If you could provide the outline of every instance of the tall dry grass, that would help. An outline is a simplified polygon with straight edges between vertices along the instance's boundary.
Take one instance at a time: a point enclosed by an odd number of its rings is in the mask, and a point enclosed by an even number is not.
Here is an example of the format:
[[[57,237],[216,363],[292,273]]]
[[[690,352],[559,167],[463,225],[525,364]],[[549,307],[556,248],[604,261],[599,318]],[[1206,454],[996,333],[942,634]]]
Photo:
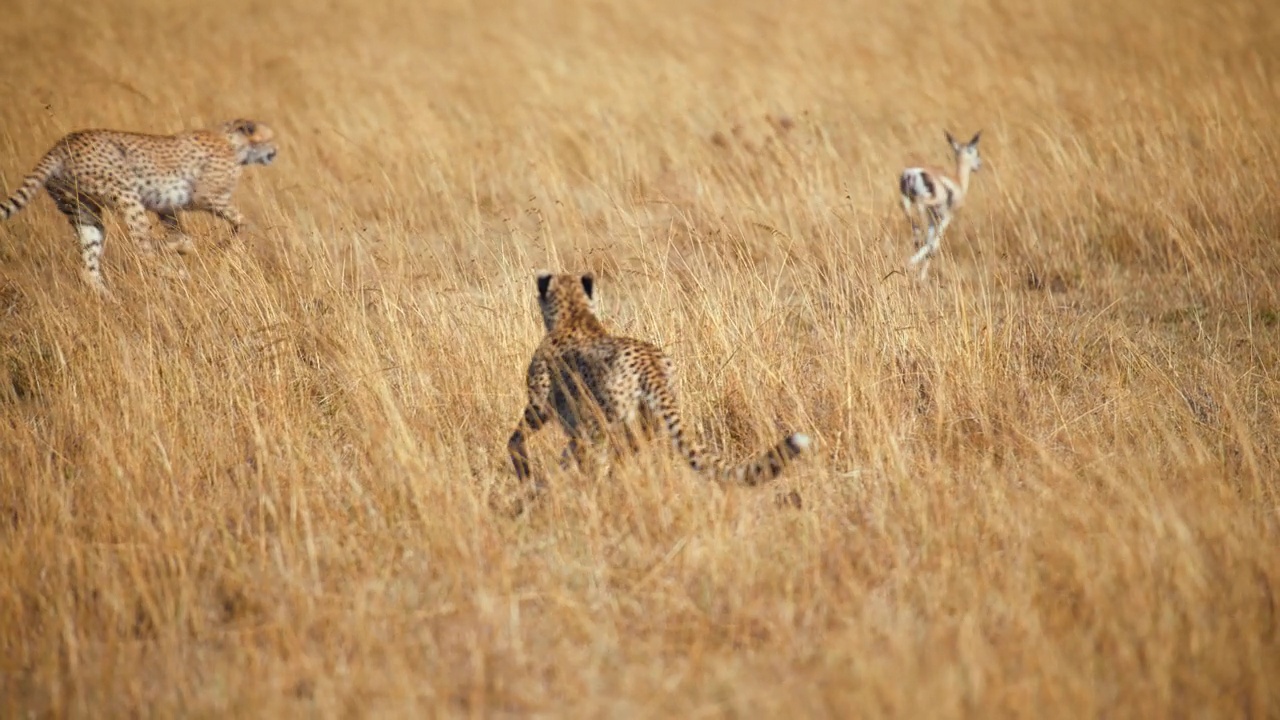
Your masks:
[[[238,241],[212,220],[188,218],[199,254],[144,263],[116,226],[109,228],[106,273],[120,302],[100,304],[80,285],[73,236],[45,196],[0,230],[0,714],[9,717],[226,716],[1259,717],[1280,715],[1278,471],[1280,156],[1280,13],[1266,0],[878,2],[462,2],[47,1],[13,4],[1,25],[0,178],[8,191],[61,133],[89,126],[168,132],[244,115],[274,124],[282,139],[278,164],[249,171],[238,195],[256,228]],[[686,414],[729,457],[746,457],[789,429],[813,431],[819,450],[768,490],[717,488],[655,452],[598,481],[556,470],[559,431],[544,431],[532,446],[554,492],[519,520],[492,512],[489,501],[514,489],[504,442],[521,409],[524,365],[540,334],[532,278],[538,268],[596,272],[610,327],[663,344],[679,363]],[[896,174],[909,159],[946,160],[942,130],[983,133],[984,167],[923,287],[896,272],[912,249],[896,204]],[[777,508],[775,494],[796,490],[803,509]]]

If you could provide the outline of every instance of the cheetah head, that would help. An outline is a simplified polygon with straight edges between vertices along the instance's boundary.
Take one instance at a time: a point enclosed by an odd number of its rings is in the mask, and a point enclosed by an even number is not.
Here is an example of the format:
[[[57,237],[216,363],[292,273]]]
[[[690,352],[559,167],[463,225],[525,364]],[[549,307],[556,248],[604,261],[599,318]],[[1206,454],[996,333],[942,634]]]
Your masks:
[[[273,161],[277,153],[277,149],[273,141],[275,135],[269,126],[252,120],[238,119],[223,124],[221,130],[235,148],[238,160],[243,165],[257,164],[268,165]]]
[[[595,317],[596,313],[594,290],[595,283],[593,275],[589,273],[580,275],[543,273],[537,275],[538,300],[545,327],[549,333],[562,321],[576,315],[586,314]]]

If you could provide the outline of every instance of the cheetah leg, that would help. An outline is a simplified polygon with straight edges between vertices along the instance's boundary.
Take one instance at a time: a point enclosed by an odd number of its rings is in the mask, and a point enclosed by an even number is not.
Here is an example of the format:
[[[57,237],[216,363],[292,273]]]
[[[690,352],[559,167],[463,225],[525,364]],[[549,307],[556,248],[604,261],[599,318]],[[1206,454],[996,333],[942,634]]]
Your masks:
[[[139,198],[135,196],[124,196],[116,198],[114,203],[122,215],[128,232],[131,238],[144,252],[150,254],[156,250],[152,235],[153,230],[145,207]]]
[[[75,225],[80,246],[82,265],[82,276],[87,284],[101,295],[108,296],[109,292],[102,277],[100,264],[105,233],[101,225]]]
[[[631,421],[623,424],[620,430],[622,437],[623,443],[615,445],[615,455],[620,456],[625,453],[633,455],[637,454],[641,451],[642,445],[650,438],[650,432],[647,424],[641,421]]]
[[[220,198],[208,201],[205,209],[215,216],[231,224],[233,234],[239,234],[246,228],[245,216],[231,203],[229,198],[225,199]]]
[[[521,419],[508,440],[508,449],[518,480],[525,481],[532,477],[532,473],[527,448],[527,440],[541,429],[550,418],[550,414],[545,405],[532,403],[526,406]]]
[[[621,454],[621,446],[615,443],[610,443],[601,433],[600,437],[593,438],[571,436],[568,443],[562,452],[559,463],[562,470],[569,471],[575,466],[585,475],[595,477],[607,472],[612,464],[611,460]]]
[[[182,255],[194,251],[194,243],[181,227],[176,211],[170,209],[156,212],[168,238],[165,244],[165,249],[175,251]]]
[[[577,437],[571,437],[560,456],[559,465],[562,470],[567,472],[576,467],[585,474],[590,470],[591,458],[588,450],[589,442],[585,442]]]
[[[512,516],[517,516],[523,513],[527,505],[537,499],[547,488],[545,481],[541,478],[533,478],[526,443],[528,438],[540,430],[551,417],[547,404],[538,401],[537,396],[531,392],[531,401],[525,408],[520,420],[508,441],[508,451],[518,479],[523,482],[533,479],[532,485],[514,499],[509,509]]]
[[[130,235],[147,256],[154,257],[156,253],[156,247],[153,238],[153,229],[145,206],[137,196],[124,196],[116,199],[116,204],[124,218],[126,226]],[[176,279],[184,279],[188,276],[185,268],[162,268],[158,271],[161,276]]]
[[[562,451],[558,463],[561,470],[568,473],[574,466],[578,464],[578,455],[579,451],[573,438],[569,442]]]
[[[640,453],[642,449],[653,437],[654,422],[648,409],[641,404],[632,415],[610,425],[609,440],[602,457],[604,461],[620,464]]]
[[[551,374],[549,368],[545,362],[535,357],[528,370],[526,379],[528,401],[519,422],[508,440],[508,451],[519,480],[526,481],[532,476],[526,444],[528,437],[539,431],[552,416],[551,395]],[[535,494],[542,490],[542,481],[536,481],[534,490]]]
[[[100,295],[110,296],[101,273],[101,261],[105,236],[105,230],[102,218],[103,208],[101,204],[88,197],[79,195],[58,185],[49,185],[48,191],[60,211],[65,215],[76,232],[79,244],[82,263],[81,274],[84,281]]]

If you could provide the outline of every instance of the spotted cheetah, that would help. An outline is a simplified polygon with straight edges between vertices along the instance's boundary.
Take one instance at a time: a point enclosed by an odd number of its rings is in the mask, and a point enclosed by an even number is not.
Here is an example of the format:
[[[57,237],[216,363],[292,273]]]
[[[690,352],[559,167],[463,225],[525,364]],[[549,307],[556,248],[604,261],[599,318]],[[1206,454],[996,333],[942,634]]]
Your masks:
[[[756,486],[774,478],[812,444],[808,435],[791,434],[763,455],[737,466],[724,466],[707,449],[687,435],[677,406],[672,359],[656,346],[639,340],[610,334],[597,317],[593,275],[539,274],[536,279],[540,309],[547,333],[532,357],[527,373],[528,404],[507,445],[517,476],[524,481],[532,476],[525,440],[554,417],[570,437],[561,464],[567,467],[572,458],[582,468],[594,459],[587,453],[604,449],[637,451],[640,432],[647,436],[665,429],[677,450],[695,470],[718,481]]]
[[[244,165],[271,163],[277,152],[270,127],[251,120],[237,119],[212,128],[164,136],[105,130],[86,130],[71,133],[58,141],[7,201],[0,201],[0,219],[6,219],[22,210],[43,186],[77,232],[83,264],[82,276],[96,291],[107,294],[100,267],[104,238],[103,211],[111,207],[122,214],[130,236],[148,253],[154,250],[147,211],[156,212],[167,234],[175,237],[166,242],[166,248],[185,253],[193,249],[190,239],[181,231],[176,211],[205,211],[230,223],[235,233],[244,228],[244,217],[230,200]]]

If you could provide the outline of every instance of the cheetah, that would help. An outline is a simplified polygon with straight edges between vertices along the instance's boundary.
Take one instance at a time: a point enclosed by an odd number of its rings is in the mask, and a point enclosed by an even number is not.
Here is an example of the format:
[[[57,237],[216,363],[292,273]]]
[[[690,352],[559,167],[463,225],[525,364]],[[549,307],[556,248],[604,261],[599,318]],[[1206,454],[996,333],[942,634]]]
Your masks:
[[[565,468],[572,461],[585,468],[593,459],[589,453],[611,448],[615,453],[638,450],[639,431],[647,437],[665,429],[675,448],[694,470],[717,481],[755,486],[776,478],[789,463],[810,447],[811,437],[800,433],[789,435],[763,455],[737,466],[727,466],[685,432],[676,401],[673,361],[661,350],[650,343],[609,333],[596,314],[593,275],[539,273],[536,279],[540,309],[546,332],[527,369],[528,404],[507,445],[518,478],[525,482],[532,476],[525,440],[554,417],[570,438],[560,462]],[[537,480],[535,492],[543,490],[542,480]]]
[[[271,128],[253,120],[236,119],[211,128],[165,136],[99,129],[72,132],[59,140],[7,201],[0,201],[0,221],[21,211],[43,186],[74,228],[79,238],[83,279],[100,294],[109,295],[100,268],[104,237],[103,213],[108,207],[121,213],[131,237],[146,253],[154,252],[147,210],[157,214],[168,236],[165,247],[185,254],[195,248],[178,223],[177,211],[205,211],[230,223],[235,234],[245,227],[244,217],[230,200],[244,165],[270,165],[277,153]]]

